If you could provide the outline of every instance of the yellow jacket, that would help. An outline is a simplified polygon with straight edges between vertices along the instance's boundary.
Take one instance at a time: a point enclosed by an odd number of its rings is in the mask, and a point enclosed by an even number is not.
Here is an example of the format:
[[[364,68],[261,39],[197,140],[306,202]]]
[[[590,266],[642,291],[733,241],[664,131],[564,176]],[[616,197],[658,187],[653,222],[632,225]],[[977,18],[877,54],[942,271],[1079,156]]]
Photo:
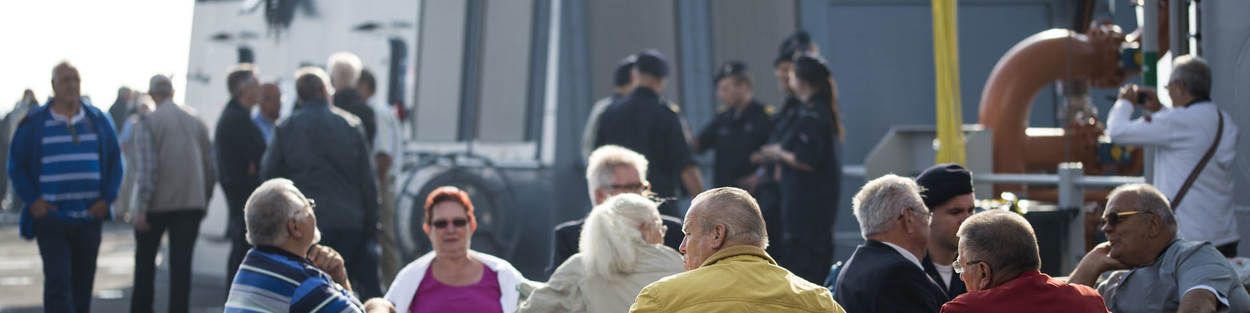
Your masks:
[[[630,312],[830,312],[845,313],[839,305],[834,302],[828,289],[809,282],[776,265],[775,261],[761,248],[752,246],[732,246],[718,251],[708,258],[698,269],[667,277],[644,288],[631,308]]]

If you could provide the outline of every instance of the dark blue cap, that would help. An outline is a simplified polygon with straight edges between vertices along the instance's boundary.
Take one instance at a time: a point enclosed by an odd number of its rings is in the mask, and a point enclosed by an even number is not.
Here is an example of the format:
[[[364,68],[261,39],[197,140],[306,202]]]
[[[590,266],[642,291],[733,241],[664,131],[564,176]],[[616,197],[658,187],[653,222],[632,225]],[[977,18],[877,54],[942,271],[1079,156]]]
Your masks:
[[[746,64],[743,62],[734,60],[736,61],[730,61],[721,66],[718,70],[713,82],[715,84],[719,83],[721,79],[728,77],[742,74],[746,72],[747,68]]]
[[[794,59],[795,55],[811,49],[812,43],[809,34],[805,31],[799,30],[787,37],[781,44],[779,48],[779,54],[774,63],[774,66],[785,61],[791,61]]]
[[[636,58],[635,67],[639,72],[661,78],[667,77],[668,72],[668,65],[664,56],[658,51],[653,49],[649,49],[638,53]]]
[[[636,55],[629,55],[619,62],[614,72],[614,86],[620,87],[627,85],[631,82],[631,75],[630,71],[635,64],[636,60]]]

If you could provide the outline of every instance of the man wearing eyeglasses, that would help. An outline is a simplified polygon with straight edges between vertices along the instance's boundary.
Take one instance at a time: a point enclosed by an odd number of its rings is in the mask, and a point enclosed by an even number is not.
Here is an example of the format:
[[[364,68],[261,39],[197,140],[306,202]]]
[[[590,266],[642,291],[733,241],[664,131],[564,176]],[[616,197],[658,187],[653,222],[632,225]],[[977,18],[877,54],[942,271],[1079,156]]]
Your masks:
[[[937,281],[926,274],[920,260],[924,257],[930,232],[930,222],[933,214],[925,206],[920,195],[921,187],[912,179],[889,174],[869,181],[853,198],[853,209],[866,242],[858,246],[839,274],[835,287],[834,299],[849,312],[875,313],[880,312],[929,312],[936,313],[947,298]]]
[[[1005,210],[992,210],[968,218],[958,229],[958,257],[952,263],[954,269],[968,288],[968,292],[943,305],[942,313],[993,312],[1049,312],[1104,313],[1108,312],[1100,295],[1088,286],[1064,283],[1040,272],[1039,250],[1034,230],[1021,215]]]
[[[1154,147],[1154,169],[1152,183],[1169,198],[1180,225],[1178,236],[1186,240],[1211,242],[1222,254],[1229,258],[1237,256],[1239,233],[1233,210],[1234,179],[1233,175],[1238,129],[1232,118],[1220,110],[1210,98],[1212,79],[1211,69],[1203,59],[1190,55],[1175,58],[1172,74],[1165,88],[1172,101],[1171,108],[1162,106],[1154,91],[1134,85],[1122,88],[1118,99],[1108,115],[1106,133],[1115,144]],[[1131,119],[1134,105],[1144,110],[1143,118]]]
[[[66,61],[54,66],[52,82],[54,97],[48,104],[33,111],[20,123],[12,139],[7,167],[13,188],[23,204],[20,220],[20,236],[37,241],[43,265],[44,284],[43,309],[48,312],[89,312],[92,298],[92,289],[101,237],[101,223],[112,217],[111,204],[118,196],[123,173],[120,149],[114,127],[108,115],[89,103],[88,99],[80,95],[80,78],[78,70]]]
[[[1247,312],[1250,308],[1250,298],[1232,266],[1210,243],[1177,239],[1178,222],[1165,195],[1153,187],[1145,184],[1132,184],[1118,187],[1109,195],[1101,226],[1109,241],[1099,245],[1083,257],[1068,282],[1097,288],[1106,301],[1107,309],[1114,312]],[[1099,276],[1108,271],[1114,271],[1106,280],[1098,281]]]
[[[599,205],[612,196],[623,193],[633,193],[643,195],[651,195],[645,175],[649,163],[643,155],[620,146],[612,145],[605,145],[594,150],[589,156],[586,176],[590,199],[595,206]],[[553,247],[551,261],[546,269],[548,276],[571,256],[579,252],[579,239],[584,221],[583,218],[558,224],[553,233]],[[661,214],[661,218],[667,229],[665,235],[665,245],[675,250],[679,249],[682,239],[681,220],[675,217]]]
[[[363,304],[354,296],[342,255],[332,248],[317,244],[322,239],[315,212],[316,202],[304,195],[291,180],[283,179],[272,179],[261,184],[247,200],[244,210],[247,240],[253,247],[247,253],[231,285],[223,312],[395,312],[394,306],[384,299],[376,298]]]

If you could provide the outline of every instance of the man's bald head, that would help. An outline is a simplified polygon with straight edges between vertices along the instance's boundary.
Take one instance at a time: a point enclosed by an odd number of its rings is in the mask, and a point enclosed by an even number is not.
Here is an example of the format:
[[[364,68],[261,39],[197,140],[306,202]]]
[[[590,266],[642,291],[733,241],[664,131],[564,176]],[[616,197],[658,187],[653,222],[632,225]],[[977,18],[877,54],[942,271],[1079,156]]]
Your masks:
[[[699,223],[699,228],[705,232],[712,230],[718,224],[723,225],[727,229],[726,242],[725,246],[742,245],[750,245],[766,248],[768,244],[768,236],[764,220],[757,202],[747,191],[732,187],[723,187],[706,191],[695,197],[692,201],[690,210],[687,215],[687,222],[693,221]]]

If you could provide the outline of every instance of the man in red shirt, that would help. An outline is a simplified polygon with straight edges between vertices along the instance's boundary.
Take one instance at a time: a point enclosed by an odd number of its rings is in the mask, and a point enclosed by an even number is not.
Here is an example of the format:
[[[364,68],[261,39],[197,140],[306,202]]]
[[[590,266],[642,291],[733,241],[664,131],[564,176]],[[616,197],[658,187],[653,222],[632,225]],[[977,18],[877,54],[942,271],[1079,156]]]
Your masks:
[[[1040,261],[1036,237],[1030,224],[1018,214],[1003,210],[994,210],[974,215],[966,220],[957,232],[959,239],[958,249],[959,255],[953,263],[955,271],[967,286],[968,292],[943,305],[941,313],[967,312],[1067,312],[1082,313],[1091,312],[1104,313],[1108,312],[1100,295],[1090,287],[1059,281],[1039,272]]]

